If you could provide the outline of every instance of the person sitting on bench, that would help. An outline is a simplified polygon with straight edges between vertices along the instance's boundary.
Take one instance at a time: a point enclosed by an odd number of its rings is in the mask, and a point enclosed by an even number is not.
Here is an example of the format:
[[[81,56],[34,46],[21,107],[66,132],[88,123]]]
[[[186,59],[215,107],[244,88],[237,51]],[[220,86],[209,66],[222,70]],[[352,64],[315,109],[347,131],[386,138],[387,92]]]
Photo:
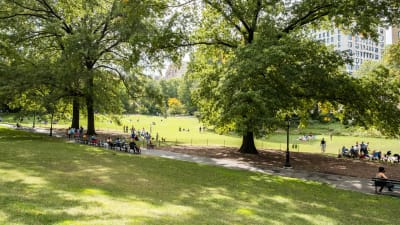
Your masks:
[[[132,138],[131,142],[129,143],[129,147],[131,151],[132,149],[133,153],[140,154],[141,150],[140,152],[140,147],[136,144],[135,139]]]
[[[379,167],[378,169],[378,173],[376,174],[376,178],[383,179],[383,181],[377,181],[378,182],[380,182],[375,186],[380,186],[379,192],[383,192],[382,191],[385,186],[387,187],[389,191],[393,191],[393,187],[394,185],[390,182],[384,181],[388,179],[386,175],[385,174],[385,168],[383,167]]]
[[[114,146],[113,142],[111,137],[109,136],[107,139],[107,143],[109,148],[112,149]]]
[[[118,147],[121,152],[122,147],[122,143],[119,137],[117,137],[114,145],[117,149]]]
[[[93,134],[90,138],[90,142],[91,144],[96,145],[97,143],[97,138],[95,134]]]

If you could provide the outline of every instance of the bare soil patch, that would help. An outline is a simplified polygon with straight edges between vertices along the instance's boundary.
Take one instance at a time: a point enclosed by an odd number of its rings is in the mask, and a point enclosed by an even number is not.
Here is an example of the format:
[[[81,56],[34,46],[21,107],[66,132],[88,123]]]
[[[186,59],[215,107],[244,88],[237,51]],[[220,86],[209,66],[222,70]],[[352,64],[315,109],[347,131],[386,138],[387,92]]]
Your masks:
[[[337,156],[318,153],[308,153],[290,152],[290,158],[291,166],[295,169],[313,172],[317,172],[329,174],[342,175],[355,177],[368,178],[375,176],[379,166],[385,166],[387,176],[392,179],[400,179],[400,165],[396,163],[373,161],[361,159],[338,158]],[[285,151],[266,149],[268,150],[259,150],[259,155],[245,154],[238,152],[238,148],[227,147],[181,146],[171,146],[162,150],[192,155],[216,158],[224,158],[233,159],[251,164],[253,166],[264,169],[283,167],[285,160]]]

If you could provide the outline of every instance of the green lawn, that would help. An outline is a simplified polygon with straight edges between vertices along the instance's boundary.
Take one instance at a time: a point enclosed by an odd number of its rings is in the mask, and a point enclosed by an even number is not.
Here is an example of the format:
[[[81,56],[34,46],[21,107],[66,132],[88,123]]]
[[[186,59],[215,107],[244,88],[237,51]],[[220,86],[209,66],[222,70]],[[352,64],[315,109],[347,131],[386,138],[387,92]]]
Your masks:
[[[326,185],[294,179],[271,176],[263,174],[222,168],[147,156],[116,153],[105,149],[66,143],[59,139],[25,132],[0,128],[0,224],[175,224],[247,224],[394,224],[398,224],[397,210],[400,206],[399,199],[387,196],[371,195],[334,189]]]
[[[133,126],[137,129],[145,128],[148,131],[152,131],[153,138],[158,133],[160,139],[165,137],[168,143],[159,143],[170,145],[180,144],[205,146],[210,145],[227,146],[240,147],[242,140],[240,136],[234,135],[221,135],[217,134],[210,129],[206,132],[199,132],[200,126],[204,126],[194,117],[167,117],[138,115],[107,116],[96,114],[96,128],[98,131],[113,132],[120,132],[122,136],[128,137],[128,135],[122,133],[122,126],[126,125],[130,127]],[[399,139],[390,139],[376,135],[372,136],[361,129],[351,128],[346,129],[338,123],[334,124],[329,124],[310,124],[309,128],[299,129],[292,127],[290,131],[290,150],[304,152],[320,152],[320,142],[323,137],[327,140],[327,153],[336,155],[343,145],[349,148],[357,142],[370,142],[370,150],[379,150],[385,153],[388,149],[395,153],[400,153],[399,144]],[[286,150],[286,132],[282,130],[265,138],[255,140],[256,147],[260,149],[275,149]],[[312,133],[316,138],[310,141],[299,141],[298,138],[304,134],[309,134]],[[12,114],[2,114],[4,122],[14,123]],[[69,121],[61,121],[54,126],[57,128],[65,128],[69,126]],[[25,118],[23,126],[32,126],[31,118]],[[84,127],[86,126],[86,120],[82,117],[81,122]],[[49,124],[36,124],[39,126],[49,128]],[[110,118],[117,118],[120,122],[120,124]],[[330,133],[333,133],[332,142],[330,139]],[[179,132],[179,128],[187,130]]]

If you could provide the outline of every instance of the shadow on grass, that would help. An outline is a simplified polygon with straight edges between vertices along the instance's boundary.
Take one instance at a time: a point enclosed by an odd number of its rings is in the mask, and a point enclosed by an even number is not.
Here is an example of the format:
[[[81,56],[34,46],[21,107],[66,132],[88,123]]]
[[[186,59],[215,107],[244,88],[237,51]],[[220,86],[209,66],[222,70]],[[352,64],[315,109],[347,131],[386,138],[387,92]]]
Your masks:
[[[15,142],[7,143],[0,141],[0,185],[1,197],[0,222],[20,224],[55,224],[59,223],[98,224],[379,224],[393,224],[397,219],[392,217],[393,210],[399,207],[400,203],[390,198],[384,198],[337,190],[321,184],[244,171],[240,171],[167,159],[118,153],[104,149],[65,143],[53,140],[39,141],[15,138]],[[376,210],[377,204],[384,205],[388,210]]]

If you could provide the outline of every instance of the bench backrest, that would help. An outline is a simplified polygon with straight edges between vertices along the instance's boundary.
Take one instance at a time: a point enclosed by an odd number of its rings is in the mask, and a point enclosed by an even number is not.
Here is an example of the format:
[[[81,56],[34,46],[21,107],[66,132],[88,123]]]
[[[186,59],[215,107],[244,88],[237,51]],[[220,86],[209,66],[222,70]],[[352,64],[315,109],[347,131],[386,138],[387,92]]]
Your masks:
[[[400,185],[400,180],[389,179],[377,178],[372,178],[372,181],[374,181],[375,186],[380,186],[384,185],[389,182],[393,184],[395,184]]]

